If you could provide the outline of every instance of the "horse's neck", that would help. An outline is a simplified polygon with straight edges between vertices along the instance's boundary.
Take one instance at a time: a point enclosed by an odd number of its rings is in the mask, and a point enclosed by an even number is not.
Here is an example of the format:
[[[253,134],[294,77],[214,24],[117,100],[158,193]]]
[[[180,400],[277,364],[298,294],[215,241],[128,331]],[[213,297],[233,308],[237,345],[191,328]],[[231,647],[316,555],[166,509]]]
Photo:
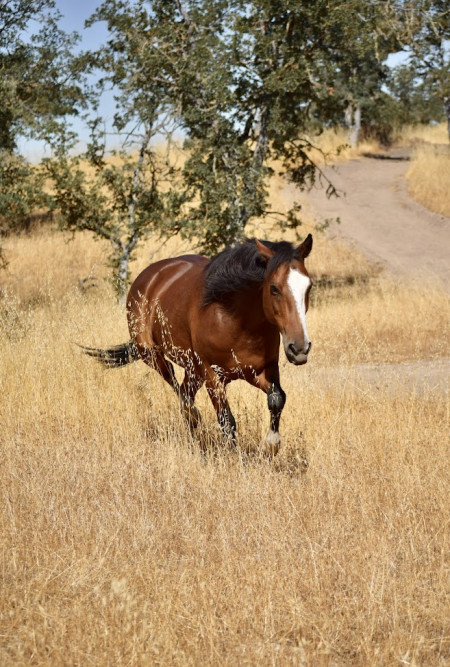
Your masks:
[[[257,330],[266,325],[270,326],[264,314],[262,290],[259,286],[235,294],[231,301],[232,307],[232,311],[236,317],[240,320],[242,328],[249,330]]]

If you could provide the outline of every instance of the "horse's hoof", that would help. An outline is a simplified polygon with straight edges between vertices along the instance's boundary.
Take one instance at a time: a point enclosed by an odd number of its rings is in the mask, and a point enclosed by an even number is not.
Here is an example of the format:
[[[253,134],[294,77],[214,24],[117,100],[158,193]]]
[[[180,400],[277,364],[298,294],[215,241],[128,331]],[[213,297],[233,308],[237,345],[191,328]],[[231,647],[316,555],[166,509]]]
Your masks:
[[[272,457],[276,456],[279,451],[281,440],[280,436],[278,432],[269,431],[265,439],[261,441],[260,446],[260,452],[263,456]]]

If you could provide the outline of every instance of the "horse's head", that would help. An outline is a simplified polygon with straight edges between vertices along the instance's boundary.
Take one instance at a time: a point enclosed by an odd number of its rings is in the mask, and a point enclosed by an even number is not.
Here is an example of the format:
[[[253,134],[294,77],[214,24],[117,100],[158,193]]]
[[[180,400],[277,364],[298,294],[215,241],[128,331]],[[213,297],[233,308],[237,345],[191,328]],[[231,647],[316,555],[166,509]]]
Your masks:
[[[311,345],[306,328],[306,314],[309,304],[309,294],[312,284],[304,263],[312,248],[312,237],[310,233],[303,242],[295,249],[292,258],[277,265],[274,270],[270,270],[270,261],[276,252],[257,240],[256,242],[260,256],[269,264],[263,286],[263,302],[264,312],[268,321],[276,325],[282,336],[285,353],[288,361],[296,365],[306,364]]]

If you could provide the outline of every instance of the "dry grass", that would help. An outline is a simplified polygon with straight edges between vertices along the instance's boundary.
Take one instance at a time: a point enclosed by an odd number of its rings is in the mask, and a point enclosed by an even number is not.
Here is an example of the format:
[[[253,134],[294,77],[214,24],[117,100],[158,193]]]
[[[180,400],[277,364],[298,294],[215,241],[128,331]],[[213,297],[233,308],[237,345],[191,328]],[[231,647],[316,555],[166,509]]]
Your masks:
[[[447,123],[442,123],[438,125],[424,125],[406,126],[402,128],[395,140],[397,145],[410,147],[414,148],[411,165],[407,173],[409,188],[409,193],[415,200],[436,213],[450,217],[449,181],[450,165],[450,153]]]
[[[410,195],[424,206],[436,213],[450,217],[449,177],[450,171],[450,146],[439,150],[432,147],[422,147],[415,150],[411,164],[407,173],[408,185]]]
[[[424,143],[439,144],[447,145],[449,141],[447,123],[441,123],[436,125],[436,124],[404,126],[399,130],[398,134],[395,138],[395,142],[402,146],[416,146]]]
[[[367,140],[359,142],[357,146],[351,146],[351,140],[348,131],[343,127],[327,129],[316,137],[310,137],[311,142],[317,150],[311,150],[311,156],[317,164],[324,164],[324,159],[323,155],[327,156],[326,161],[332,163],[354,158],[359,157],[364,154],[371,153],[376,153],[380,151],[380,146],[378,142],[374,140]]]
[[[4,242],[11,264],[2,279],[1,314],[1,517],[0,664],[5,665],[55,664],[106,665],[234,665],[238,664],[317,665],[445,665],[450,659],[448,616],[448,395],[438,388],[421,394],[399,374],[386,389],[358,382],[361,362],[449,357],[448,298],[432,285],[395,285],[378,276],[333,290],[317,288],[309,319],[314,346],[309,364],[302,369],[282,364],[282,381],[288,397],[282,421],[283,449],[274,462],[221,451],[204,458],[182,424],[175,397],[158,376],[140,364],[109,373],[81,354],[73,342],[106,345],[127,339],[125,317],[102,278],[105,247],[84,234],[68,244],[63,236],[43,231],[38,235]],[[233,383],[230,394],[242,445],[256,445],[269,423],[264,396],[243,383]],[[363,260],[318,238],[310,264],[315,275],[362,275]],[[202,389],[198,403],[204,417],[203,439],[214,441],[218,436],[214,415]],[[324,368],[343,364],[343,373],[324,382]],[[149,243],[133,269],[135,274],[153,251]],[[159,254],[184,250],[175,240]],[[95,284],[79,282],[89,275]]]

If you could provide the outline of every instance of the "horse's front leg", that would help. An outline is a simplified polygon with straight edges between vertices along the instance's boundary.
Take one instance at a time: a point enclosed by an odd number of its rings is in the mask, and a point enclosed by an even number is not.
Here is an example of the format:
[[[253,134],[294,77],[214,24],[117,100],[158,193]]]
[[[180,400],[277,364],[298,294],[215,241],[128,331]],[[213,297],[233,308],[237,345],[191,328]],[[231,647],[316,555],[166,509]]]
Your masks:
[[[281,441],[279,430],[280,417],[286,401],[286,395],[280,385],[279,376],[278,365],[266,369],[259,375],[250,382],[264,391],[267,395],[268,406],[270,414],[270,427],[266,437],[260,442],[260,450],[262,454],[269,456],[274,456],[278,453]]]
[[[270,414],[270,428],[265,439],[262,443],[265,455],[275,456],[279,450],[281,440],[279,430],[280,417],[286,401],[286,395],[279,383],[279,381],[275,381],[270,384],[267,394],[268,402],[268,406]]]

